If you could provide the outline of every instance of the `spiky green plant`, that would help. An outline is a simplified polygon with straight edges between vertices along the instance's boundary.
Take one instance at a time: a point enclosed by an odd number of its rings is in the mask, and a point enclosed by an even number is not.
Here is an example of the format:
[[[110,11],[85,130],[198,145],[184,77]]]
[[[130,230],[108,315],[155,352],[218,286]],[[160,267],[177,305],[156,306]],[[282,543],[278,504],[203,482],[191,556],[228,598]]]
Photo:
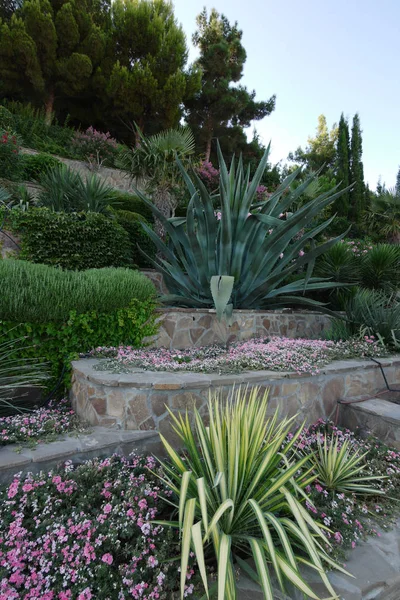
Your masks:
[[[381,482],[386,478],[383,476],[373,476],[365,474],[365,471],[368,466],[364,459],[368,452],[363,453],[359,450],[354,451],[347,440],[343,442],[339,449],[339,438],[332,435],[329,440],[325,435],[324,442],[319,441],[316,455],[311,455],[311,460],[317,475],[317,480],[330,490],[339,492],[361,494],[374,494],[378,495],[384,493],[375,487],[368,485],[374,481]]]
[[[219,198],[221,207],[221,219],[215,214],[211,196],[198,176],[193,171],[191,180],[178,158],[177,162],[190,195],[186,218],[168,219],[150,201],[141,191],[136,192],[152,210],[156,218],[162,222],[169,238],[168,245],[144,224],[145,229],[158,248],[160,258],[151,262],[163,275],[170,294],[163,299],[167,304],[194,307],[213,307],[213,300],[210,288],[210,281],[213,276],[234,276],[234,285],[230,302],[234,308],[277,308],[295,304],[317,307],[321,304],[304,296],[304,292],[338,286],[337,284],[312,276],[315,259],[337,242],[343,235],[317,246],[313,239],[332,222],[333,217],[313,227],[311,222],[327,206],[343,193],[335,188],[308,202],[284,219],[280,218],[313,183],[317,175],[311,175],[293,191],[290,186],[300,171],[290,175],[267,201],[261,204],[254,204],[257,189],[268,161],[269,148],[265,153],[251,182],[249,169],[245,172],[242,159],[237,162],[233,158],[229,172],[218,147],[220,168]],[[288,278],[298,271],[304,271],[303,277],[289,283]],[[305,235],[298,235],[306,227]]]
[[[304,563],[315,568],[333,598],[337,597],[326,575],[324,566],[337,567],[324,550],[327,540],[321,527],[303,506],[306,495],[304,488],[315,479],[308,468],[302,469],[310,458],[294,459],[292,450],[303,429],[299,428],[289,443],[285,443],[295,417],[278,422],[278,413],[267,419],[268,392],[261,393],[257,388],[235,390],[232,399],[224,404],[217,395],[209,400],[209,427],[205,426],[198,410],[194,409],[194,421],[192,425],[188,415],[171,416],[174,429],[181,441],[184,451],[184,460],[161,435],[161,439],[172,463],[161,462],[165,476],[164,480],[175,495],[178,521],[162,523],[179,529],[181,537],[181,599],[184,593],[189,554],[192,549],[195,553],[207,597],[209,593],[205,563],[210,558],[218,563],[218,600],[236,600],[237,594],[234,566],[235,562],[245,569],[261,586],[266,600],[273,600],[271,574],[275,575],[281,588],[289,582],[309,597],[318,600],[317,596],[301,576],[300,567]],[[245,561],[245,557],[253,557],[257,573]]]
[[[119,204],[115,200],[112,188],[110,187],[96,175],[92,175],[86,179],[82,177],[79,173],[75,172],[64,165],[60,165],[46,171],[40,178],[40,183],[42,187],[42,191],[39,196],[39,204],[56,212],[88,212],[107,213],[111,204]]]
[[[400,302],[396,295],[387,295],[381,291],[365,289],[358,289],[355,293],[348,298],[345,307],[346,319],[345,324],[338,327],[337,332],[341,332],[341,339],[348,338],[359,334],[361,330],[364,335],[374,336],[390,347],[400,348]],[[335,319],[333,323],[336,328]]]
[[[377,244],[362,257],[361,266],[361,285],[370,289],[382,290],[389,293],[392,293],[398,290],[400,286],[400,246],[393,244]]]
[[[0,415],[8,414],[16,412],[22,412],[26,410],[24,403],[23,390],[35,386],[42,386],[49,378],[46,364],[35,359],[18,359],[17,357],[24,340],[7,340],[3,335],[0,339]]]

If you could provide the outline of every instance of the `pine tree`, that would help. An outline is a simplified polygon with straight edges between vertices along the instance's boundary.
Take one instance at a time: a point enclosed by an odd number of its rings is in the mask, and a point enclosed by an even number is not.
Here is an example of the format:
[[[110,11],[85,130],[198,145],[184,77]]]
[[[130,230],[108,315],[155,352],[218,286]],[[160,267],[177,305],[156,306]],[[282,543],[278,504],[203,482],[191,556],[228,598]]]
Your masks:
[[[242,34],[237,24],[231,25],[226,17],[213,9],[208,17],[206,8],[197,18],[198,31],[193,35],[193,44],[200,49],[200,56],[196,64],[202,72],[202,80],[201,91],[186,103],[187,114],[186,119],[195,134],[200,150],[205,153],[205,160],[209,160],[213,137],[223,138],[230,135],[231,130],[238,127],[242,129],[249,126],[253,120],[259,120],[270,114],[275,109],[275,95],[266,101],[255,101],[255,91],[249,92],[244,86],[236,85],[241,80],[243,73],[243,67],[246,60],[246,52],[241,42]]]
[[[397,173],[396,182],[395,191],[396,189],[396,195],[400,197],[400,165]]]
[[[336,180],[340,185],[340,189],[344,189],[349,186],[351,174],[350,173],[350,139],[348,122],[342,113],[340,117],[336,152]],[[334,212],[343,217],[348,217],[350,206],[350,191],[346,191],[334,204]]]
[[[353,186],[353,187],[350,193],[350,212],[352,221],[359,224],[362,218],[363,212],[365,208],[365,193],[364,172],[362,158],[362,134],[359,116],[357,112],[353,119],[351,138],[351,155],[350,167],[351,177],[350,182]]]
[[[104,37],[88,12],[87,0],[60,2],[56,0],[25,0],[20,8],[16,10],[9,21],[0,25],[0,71],[1,91],[3,95],[41,103],[45,107],[47,122],[51,122],[56,96],[78,97],[88,87],[92,74],[102,58],[105,42]]]
[[[103,69],[107,95],[110,102],[111,116],[117,121],[136,122],[142,131],[152,133],[162,128],[172,128],[178,126],[182,113],[182,106],[185,100],[200,88],[200,73],[194,70],[186,70],[187,54],[186,38],[182,28],[176,21],[172,4],[166,0],[149,1],[123,0],[115,0],[112,5],[111,53]]]

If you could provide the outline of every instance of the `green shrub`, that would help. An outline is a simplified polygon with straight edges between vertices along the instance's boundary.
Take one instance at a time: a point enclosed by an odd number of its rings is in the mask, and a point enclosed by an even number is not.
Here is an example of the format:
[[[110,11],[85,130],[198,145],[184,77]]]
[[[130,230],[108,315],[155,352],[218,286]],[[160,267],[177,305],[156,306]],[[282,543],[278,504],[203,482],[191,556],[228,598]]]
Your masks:
[[[70,214],[53,212],[46,208],[33,208],[26,211],[15,209],[9,212],[9,218],[11,229],[15,232],[22,235],[22,251],[20,257],[29,261],[72,270],[79,270],[108,267],[122,267],[131,265],[131,247],[128,234],[118,223],[98,213],[84,213]]]
[[[37,110],[29,104],[24,104],[19,102],[2,100],[4,107],[12,114],[14,130],[22,137],[23,144],[28,147],[52,154],[59,154],[59,155],[73,158],[69,149],[71,141],[75,132],[73,129],[68,127],[66,123],[62,126],[55,121],[50,125],[46,125],[45,115],[43,110]]]
[[[113,200],[113,204],[117,210],[122,210],[127,211],[141,215],[150,223],[153,223],[154,221],[152,210],[137,196],[115,190],[113,190],[112,195]]]
[[[12,131],[0,128],[0,177],[8,180],[17,181],[21,178],[23,171],[22,164],[22,157],[20,153],[20,141],[17,135],[15,135]]]
[[[0,261],[0,279],[2,283],[2,292],[0,296],[0,320],[42,323],[53,321],[61,322],[66,320],[71,312],[84,313],[95,311],[102,313],[112,312],[121,308],[128,308],[133,298],[141,302],[155,298],[155,288],[148,278],[135,270],[106,268],[83,271],[65,271],[44,265],[9,259]]]
[[[135,265],[141,268],[152,267],[152,265],[146,257],[140,252],[139,248],[149,256],[154,258],[156,251],[156,247],[148,235],[144,230],[141,223],[145,223],[149,226],[145,218],[141,215],[123,210],[117,210],[117,217],[118,223],[128,232],[132,250],[132,260]]]
[[[44,360],[50,364],[52,376],[58,377],[65,364],[67,378],[69,362],[81,353],[101,345],[116,346],[126,344],[139,347],[144,336],[155,334],[154,317],[155,290],[152,283],[139,272],[126,269],[99,269],[82,272],[72,272],[21,261],[3,260],[0,264],[0,278],[2,282],[2,293],[0,297],[0,335],[13,342],[26,336],[30,343],[16,351],[18,358]]]
[[[64,383],[68,388],[70,377],[70,367],[71,361],[77,359],[80,353],[85,353],[96,347],[105,345],[110,346],[128,345],[139,348],[145,336],[156,334],[157,328],[155,324],[154,301],[150,299],[141,301],[133,299],[129,307],[122,308],[109,312],[102,312],[95,310],[82,314],[72,311],[64,322],[49,322],[37,323],[8,321],[0,320],[0,334],[12,341],[25,337],[30,341],[29,345],[16,354],[18,359],[34,359],[48,363],[50,373],[53,378],[51,384],[59,378],[64,369],[65,374]]]
[[[9,130],[13,130],[14,128],[14,119],[12,114],[8,109],[1,105],[0,106],[0,129]]]
[[[57,167],[62,163],[55,157],[49,154],[43,153],[38,154],[27,154],[23,155],[23,161],[24,179],[28,181],[37,180],[44,174],[48,171]]]

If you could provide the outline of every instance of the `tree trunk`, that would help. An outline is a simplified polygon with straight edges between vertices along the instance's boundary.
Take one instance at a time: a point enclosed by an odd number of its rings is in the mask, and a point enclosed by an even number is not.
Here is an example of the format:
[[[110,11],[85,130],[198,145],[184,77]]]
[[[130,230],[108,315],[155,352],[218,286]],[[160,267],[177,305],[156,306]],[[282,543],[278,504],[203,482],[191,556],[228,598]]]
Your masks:
[[[49,92],[47,99],[45,103],[45,122],[47,126],[50,126],[52,122],[53,118],[54,101],[55,99],[54,93],[54,89],[52,88]]]
[[[174,197],[171,193],[169,187],[165,186],[159,186],[155,191],[152,198],[154,204],[163,215],[168,219],[173,215],[176,205],[176,201]],[[155,218],[155,232],[159,238],[165,241],[166,237],[166,232],[164,224],[159,219]],[[161,253],[158,253],[159,258]]]
[[[205,161],[205,162],[209,162],[210,158],[211,151],[212,133],[211,131],[208,135],[206,142]]]

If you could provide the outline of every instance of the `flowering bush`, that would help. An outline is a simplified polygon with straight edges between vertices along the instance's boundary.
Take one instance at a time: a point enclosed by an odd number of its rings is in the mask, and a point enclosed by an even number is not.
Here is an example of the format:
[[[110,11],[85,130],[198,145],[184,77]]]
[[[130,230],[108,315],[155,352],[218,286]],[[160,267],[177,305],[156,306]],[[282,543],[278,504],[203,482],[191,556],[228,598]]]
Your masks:
[[[373,249],[373,245],[370,243],[363,240],[350,240],[344,239],[340,241],[351,251],[354,256],[359,257],[363,256]]]
[[[148,469],[156,469],[155,458],[132,456],[128,459],[115,456],[107,459],[90,461],[75,469],[68,463],[62,471],[23,477],[17,475],[9,486],[0,493],[0,600],[32,599],[51,600],[125,600],[172,600],[179,584],[178,562],[168,560],[178,554],[178,540],[170,532],[151,522],[171,513],[162,497],[170,495]],[[189,564],[185,596],[190,596],[195,588],[194,569]]]
[[[56,404],[54,403],[47,408],[43,408],[27,413],[14,415],[0,418],[0,446],[17,443],[24,444],[35,445],[42,442],[47,442],[55,439],[57,435],[64,434],[74,431],[83,431],[84,428],[78,419],[74,411],[70,408],[68,400],[65,399]]]
[[[219,181],[220,171],[213,166],[211,162],[203,161],[200,166],[196,170],[197,174],[203,182],[208,189],[214,189],[218,187]]]
[[[319,442],[324,442],[325,437],[337,439],[339,449],[347,440],[355,452],[367,453],[364,459],[366,466],[363,475],[378,476],[388,476],[381,481],[371,480],[372,485],[383,494],[360,496],[349,493],[337,493],[326,488],[321,482],[317,480],[306,488],[310,500],[305,504],[315,518],[319,518],[331,531],[325,532],[332,545],[331,550],[334,556],[344,556],[346,549],[355,548],[360,541],[368,535],[380,535],[376,527],[388,528],[398,516],[399,505],[392,499],[400,499],[400,452],[388,447],[375,438],[362,439],[355,433],[347,429],[340,429],[331,422],[320,419],[317,423],[306,429],[295,443],[296,449],[302,453],[317,451]]]
[[[268,191],[267,187],[263,186],[264,185],[259,185],[256,190],[256,198],[257,202],[263,202],[269,199],[270,194],[271,195]]]
[[[0,178],[5,178],[11,180],[18,180],[22,174],[23,168],[19,141],[16,135],[9,131],[0,129]]]
[[[374,339],[366,336],[362,340],[354,339],[343,342],[335,342],[323,340],[294,339],[275,337],[268,339],[256,339],[232,344],[228,349],[220,346],[187,349],[178,351],[165,349],[136,350],[131,347],[109,348],[97,348],[91,352],[92,356],[107,357],[109,358],[94,368],[116,372],[128,372],[132,368],[159,371],[182,371],[234,373],[250,370],[292,371],[316,374],[324,366],[334,360],[359,357],[382,356],[386,354],[384,346]]]
[[[105,133],[98,131],[91,126],[84,132],[76,132],[72,140],[71,144],[73,152],[80,158],[87,160],[90,166],[94,169],[98,168],[105,163],[110,166],[113,166],[118,148],[117,141],[113,138],[109,132]]]

